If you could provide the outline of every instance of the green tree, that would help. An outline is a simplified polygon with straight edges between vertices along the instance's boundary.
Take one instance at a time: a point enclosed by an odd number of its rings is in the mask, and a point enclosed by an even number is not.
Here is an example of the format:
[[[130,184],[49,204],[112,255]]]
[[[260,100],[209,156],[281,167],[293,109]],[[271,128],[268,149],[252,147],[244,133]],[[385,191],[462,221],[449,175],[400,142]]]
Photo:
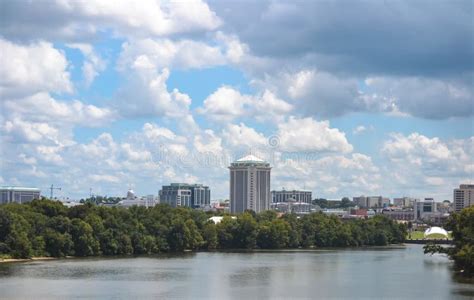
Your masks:
[[[259,224],[257,240],[257,244],[260,248],[273,249],[286,248],[289,243],[289,232],[291,229],[290,225],[285,221],[281,219],[270,221],[265,221]]]
[[[184,251],[188,245],[188,240],[190,237],[190,232],[183,219],[178,217],[173,220],[170,229],[168,236],[168,243],[170,247],[170,250],[175,251]]]
[[[446,253],[454,262],[455,269],[464,276],[470,277],[474,276],[474,206],[469,206],[471,207],[465,208],[458,213],[455,213],[451,215],[446,225],[446,228],[451,231],[454,245],[451,247],[444,247],[434,244],[427,244],[424,249],[426,253]]]
[[[118,243],[119,247],[118,250],[118,254],[124,255],[128,255],[133,254],[134,250],[133,248],[131,239],[129,235],[125,233],[122,233],[118,235]]]
[[[50,256],[57,257],[63,257],[69,255],[73,247],[73,242],[71,237],[69,233],[61,233],[52,229],[47,229],[44,235],[45,245],[45,250]]]
[[[288,247],[292,248],[296,248],[300,247],[302,238],[302,232],[300,223],[296,214],[292,213],[290,214],[284,214],[283,218],[289,225],[290,226],[289,235]]]
[[[354,207],[355,205],[355,203],[351,201],[348,197],[345,197],[341,199],[341,202],[340,207],[343,208]]]
[[[202,237],[203,235],[204,244],[203,246],[207,249],[216,249],[218,246],[217,230],[216,225],[212,222],[210,222],[205,225],[204,224],[203,232]]]
[[[277,214],[275,211],[271,210],[266,210],[268,211],[264,211],[256,215],[257,216],[253,218],[255,219],[259,222],[271,221],[270,222],[276,219],[277,218]]]
[[[229,216],[224,216],[221,222],[218,224],[216,226],[217,235],[219,247],[224,249],[237,248],[239,247],[235,241],[234,234],[238,229],[239,223],[238,225],[237,220],[233,219]]]
[[[28,258],[32,256],[33,252],[32,244],[28,235],[31,230],[30,225],[25,218],[20,215],[1,209],[0,210],[0,241],[4,250],[8,250],[10,255],[15,258]]]
[[[62,215],[66,215],[67,209],[60,201],[42,200],[34,200],[29,203],[29,204],[34,210],[41,213],[46,216],[51,217]]]
[[[189,232],[187,236],[185,236],[186,240],[186,248],[189,249],[193,250],[198,249],[203,246],[204,242],[204,241],[201,234],[198,229],[193,219],[190,219],[186,220],[185,225],[187,228]]]
[[[73,249],[76,256],[87,256],[96,255],[100,253],[100,245],[98,241],[94,236],[92,227],[87,223],[82,220],[78,219],[73,219],[72,221],[71,232],[74,245]]]
[[[237,226],[236,230],[234,230],[233,234],[234,240],[234,244],[236,248],[247,249],[251,249],[255,248],[256,244],[256,240],[258,231],[258,226],[256,221],[254,217],[249,213],[244,213],[239,215],[237,219]]]

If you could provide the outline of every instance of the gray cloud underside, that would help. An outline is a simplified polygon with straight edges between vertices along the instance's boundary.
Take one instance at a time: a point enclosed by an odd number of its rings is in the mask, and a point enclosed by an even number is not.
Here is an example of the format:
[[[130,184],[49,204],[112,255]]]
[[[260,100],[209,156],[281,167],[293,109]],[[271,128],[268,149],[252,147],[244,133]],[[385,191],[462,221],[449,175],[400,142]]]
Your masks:
[[[351,1],[333,2],[329,1],[269,2],[255,4],[251,2],[226,2],[214,1],[210,5],[225,22],[224,28],[237,34],[243,42],[247,43],[256,54],[270,57],[306,59],[315,63],[319,68],[335,72],[359,74],[425,75],[453,74],[473,71],[473,38],[474,34],[472,1]]]

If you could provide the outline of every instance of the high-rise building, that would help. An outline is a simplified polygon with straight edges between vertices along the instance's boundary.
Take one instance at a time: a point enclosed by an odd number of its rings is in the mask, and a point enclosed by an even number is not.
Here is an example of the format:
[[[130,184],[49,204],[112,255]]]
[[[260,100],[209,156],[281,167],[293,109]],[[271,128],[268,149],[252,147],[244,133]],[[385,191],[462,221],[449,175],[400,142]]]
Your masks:
[[[17,203],[24,203],[29,202],[35,199],[40,199],[40,190],[36,188],[6,186],[2,186],[0,189],[0,204],[16,202]]]
[[[183,206],[195,208],[203,208],[210,205],[210,191],[209,187],[201,184],[173,183],[169,184],[171,185],[163,186],[159,193],[160,198],[158,202],[168,204],[173,207]]]
[[[248,155],[232,163],[230,167],[230,199],[231,213],[241,213],[247,210],[252,210],[258,213],[259,212],[270,209],[270,202],[271,198],[270,189],[270,176],[271,168],[269,163],[253,155]]]
[[[272,202],[275,203],[286,202],[290,201],[295,202],[301,202],[310,204],[312,200],[312,192],[307,190],[283,190],[279,191],[273,191],[271,192],[272,196]]]
[[[464,208],[474,205],[474,184],[461,184],[459,188],[455,189],[454,190],[453,200],[454,202],[454,208],[456,212],[460,211]]]

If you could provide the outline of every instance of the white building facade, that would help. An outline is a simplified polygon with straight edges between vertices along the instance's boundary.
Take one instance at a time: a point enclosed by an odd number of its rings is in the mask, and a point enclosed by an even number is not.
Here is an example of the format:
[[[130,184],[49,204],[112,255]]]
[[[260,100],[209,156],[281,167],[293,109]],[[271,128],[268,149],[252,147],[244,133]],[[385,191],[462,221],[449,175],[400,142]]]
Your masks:
[[[131,190],[128,190],[126,198],[118,202],[115,206],[128,208],[133,206],[137,206],[152,207],[156,205],[158,201],[157,201],[155,196],[153,195],[149,195],[145,197],[139,198],[135,195],[134,191],[130,189]]]

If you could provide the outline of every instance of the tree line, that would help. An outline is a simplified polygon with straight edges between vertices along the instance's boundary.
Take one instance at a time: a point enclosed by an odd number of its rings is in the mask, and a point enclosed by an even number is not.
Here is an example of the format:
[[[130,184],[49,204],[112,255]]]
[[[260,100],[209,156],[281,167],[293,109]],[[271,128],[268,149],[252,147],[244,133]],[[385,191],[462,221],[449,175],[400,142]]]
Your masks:
[[[424,253],[443,253],[448,255],[454,262],[454,266],[455,270],[464,276],[469,277],[474,277],[474,206],[467,207],[457,213],[451,214],[444,227],[448,230],[452,232],[452,236],[454,245],[451,247],[445,247],[434,244],[427,244],[424,248]]]
[[[319,198],[312,200],[312,204],[317,205],[323,209],[344,209],[354,207],[356,206],[356,203],[352,201],[347,197],[344,197],[340,200],[328,200],[323,198]]]
[[[189,250],[234,249],[279,249],[290,248],[379,246],[404,242],[407,228],[383,216],[376,216],[369,219],[344,221],[335,216],[328,216],[321,213],[315,213],[299,217],[294,214],[286,214],[280,217],[273,211],[267,211],[257,214],[251,211],[240,214],[233,218],[229,215],[225,215],[220,223],[216,224],[208,219],[215,214],[183,207],[173,208],[164,204],[149,208],[135,206],[128,209],[117,207],[107,207],[88,204],[66,208],[62,203],[48,200],[36,200],[25,204],[6,204],[0,206],[0,255],[16,258],[28,258],[34,256],[50,256],[54,257],[79,256],[148,254]]]

